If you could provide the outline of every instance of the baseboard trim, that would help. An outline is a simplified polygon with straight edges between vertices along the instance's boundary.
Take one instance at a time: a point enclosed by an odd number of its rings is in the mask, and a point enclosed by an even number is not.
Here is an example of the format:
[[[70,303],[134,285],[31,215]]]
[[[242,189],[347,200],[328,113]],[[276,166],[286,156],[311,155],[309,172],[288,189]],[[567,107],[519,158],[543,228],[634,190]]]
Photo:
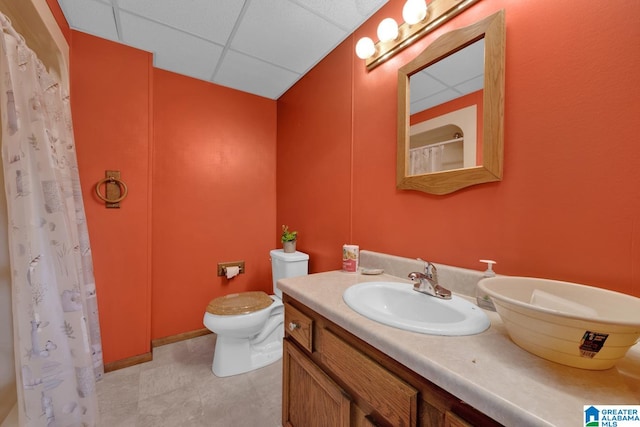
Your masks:
[[[213,332],[205,328],[200,329],[175,335],[152,340],[151,343],[151,350],[150,352],[130,357],[112,362],[106,363],[104,366],[104,372],[106,373],[143,363],[148,362],[153,360],[153,349],[157,347],[209,334]]]
[[[197,337],[206,335],[212,332],[206,328],[201,329],[174,335],[156,339],[152,340],[151,344],[152,348],[153,348],[173,343]]]
[[[104,364],[104,373],[110,372],[143,363],[153,360],[152,352],[145,353],[112,362]]]

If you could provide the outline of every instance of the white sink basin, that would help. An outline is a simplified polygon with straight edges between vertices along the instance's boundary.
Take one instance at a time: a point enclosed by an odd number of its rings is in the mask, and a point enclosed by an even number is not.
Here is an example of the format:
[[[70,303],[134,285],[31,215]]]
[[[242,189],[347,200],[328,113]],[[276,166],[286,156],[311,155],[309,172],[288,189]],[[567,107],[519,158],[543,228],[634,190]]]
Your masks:
[[[416,292],[411,284],[395,282],[364,282],[349,287],[343,294],[343,298],[346,304],[355,311],[372,320],[401,329],[425,334],[455,336],[477,334],[487,329],[490,325],[490,321],[484,312],[479,307],[464,299],[453,295],[451,300],[446,300]]]

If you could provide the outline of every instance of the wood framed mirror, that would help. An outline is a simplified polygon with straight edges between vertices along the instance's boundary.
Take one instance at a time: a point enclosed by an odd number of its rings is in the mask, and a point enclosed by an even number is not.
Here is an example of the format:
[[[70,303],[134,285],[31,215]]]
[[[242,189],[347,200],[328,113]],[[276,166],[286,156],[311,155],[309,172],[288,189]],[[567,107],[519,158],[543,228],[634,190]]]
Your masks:
[[[504,10],[502,10],[472,25],[446,33],[438,38],[413,60],[398,70],[397,188],[423,191],[432,194],[443,195],[473,185],[501,180],[503,168],[504,122],[505,26]],[[429,86],[429,79],[418,80],[418,75],[423,72],[440,68],[448,61],[454,64],[460,64],[464,57],[476,57],[479,70],[475,78],[476,86],[470,84],[473,79],[458,82],[456,87],[438,87],[430,98],[436,98],[448,90],[466,97],[464,101],[474,112],[464,111],[467,116],[471,113],[474,123],[462,125],[456,122],[459,113],[468,108],[461,108],[428,121],[414,122],[425,116],[423,111],[412,111],[411,89],[412,79],[416,86]],[[416,167],[411,158],[417,148],[431,151],[430,166],[423,168]],[[444,166],[441,157],[461,156],[459,161],[451,162],[451,166]],[[419,140],[416,134],[428,128],[430,135]],[[466,95],[460,88],[466,85],[474,88],[471,95]],[[431,137],[435,134],[447,134],[447,138],[439,135],[441,143]],[[473,65],[464,63],[459,69],[474,69]],[[449,145],[447,150],[454,154],[444,154],[444,144]],[[446,75],[452,75],[451,71],[445,71]]]

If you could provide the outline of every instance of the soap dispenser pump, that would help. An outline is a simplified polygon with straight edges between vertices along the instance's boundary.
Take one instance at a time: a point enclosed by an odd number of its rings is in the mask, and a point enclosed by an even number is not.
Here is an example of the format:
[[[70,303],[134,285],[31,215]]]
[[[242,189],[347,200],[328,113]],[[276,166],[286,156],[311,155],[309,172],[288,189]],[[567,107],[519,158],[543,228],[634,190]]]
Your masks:
[[[476,295],[477,305],[482,308],[493,311],[496,311],[495,307],[489,296],[483,292],[481,290],[477,285],[476,288]],[[480,262],[487,264],[487,269],[484,271],[483,278],[495,277],[496,275],[493,269],[493,265],[496,264],[496,261],[490,260],[480,260]]]

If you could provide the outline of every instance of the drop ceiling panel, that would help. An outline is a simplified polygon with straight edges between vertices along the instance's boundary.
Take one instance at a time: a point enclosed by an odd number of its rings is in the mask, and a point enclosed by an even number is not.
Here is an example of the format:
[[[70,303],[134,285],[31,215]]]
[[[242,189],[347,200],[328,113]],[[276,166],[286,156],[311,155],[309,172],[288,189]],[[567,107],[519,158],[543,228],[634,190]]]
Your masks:
[[[460,93],[452,89],[446,89],[442,91],[427,97],[422,98],[416,102],[412,102],[410,107],[411,115],[416,113],[436,106],[460,97]]]
[[[447,86],[426,72],[421,72],[410,76],[410,99],[412,103],[422,98],[430,96],[438,92],[444,91],[447,87]]]
[[[216,75],[216,81],[218,84],[245,91],[272,99],[276,99],[300,78],[299,74],[290,71],[256,59],[240,53],[229,50],[226,54],[221,66]]]
[[[102,38],[114,41],[118,41],[118,36],[115,22],[111,6],[102,2],[91,0],[58,0],[61,8],[71,28]]]
[[[251,2],[238,28],[231,45],[232,49],[239,51],[298,73],[304,73],[347,35],[344,30],[303,8],[287,0],[260,0]]]
[[[223,50],[221,46],[188,34],[125,12],[120,12],[122,42],[129,45],[154,53],[154,63],[156,67],[204,80],[208,80],[212,74]]]
[[[355,27],[353,23],[362,23],[383,5],[387,1],[373,0],[357,0],[353,1],[337,0],[291,0],[295,3],[312,11],[317,14],[325,17],[347,32],[352,32]]]
[[[198,36],[217,43],[223,45],[227,42],[242,9],[243,2],[236,0],[191,0],[187,1],[165,0],[118,0],[119,8]]]
[[[460,84],[455,87],[460,93],[468,94],[477,91],[482,90],[484,86],[484,75],[480,75],[472,79]]]
[[[484,40],[482,39],[451,55],[443,59],[428,67],[428,73],[439,81],[443,82],[449,86],[453,86],[470,80],[484,73]]]
[[[484,83],[484,38],[459,51],[440,60],[410,77],[410,104],[411,114],[421,111],[452,100],[464,95],[483,89]]]
[[[274,99],[281,95],[360,25],[389,0],[58,0],[65,17],[73,29],[121,43],[153,53],[155,67]]]

